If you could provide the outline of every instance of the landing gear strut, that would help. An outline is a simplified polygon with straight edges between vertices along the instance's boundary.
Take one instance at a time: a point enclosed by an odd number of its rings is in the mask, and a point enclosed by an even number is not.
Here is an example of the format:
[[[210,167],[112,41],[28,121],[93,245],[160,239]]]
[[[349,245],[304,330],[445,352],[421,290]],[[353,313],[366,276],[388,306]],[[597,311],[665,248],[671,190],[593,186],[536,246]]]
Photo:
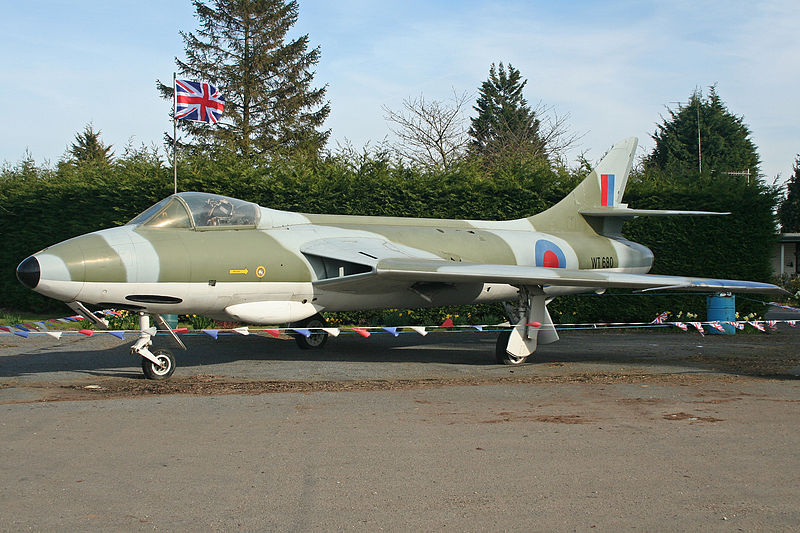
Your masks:
[[[164,380],[169,378],[173,373],[176,367],[176,360],[171,351],[164,349],[158,349],[151,353],[149,348],[152,344],[152,338],[157,332],[157,327],[150,327],[150,317],[143,312],[139,312],[140,337],[131,348],[131,354],[142,357],[142,367],[145,378],[155,380]],[[155,313],[154,317],[157,323],[170,333],[174,341],[185,351],[186,347],[160,315]]]
[[[507,310],[511,322],[515,324],[512,330],[501,333],[498,337],[496,348],[496,360],[498,364],[517,365],[524,363],[530,355],[534,353],[539,344],[546,344],[554,342],[559,339],[546,306],[552,298],[545,295],[541,286],[520,286],[519,291],[519,296],[516,307],[507,304]]]

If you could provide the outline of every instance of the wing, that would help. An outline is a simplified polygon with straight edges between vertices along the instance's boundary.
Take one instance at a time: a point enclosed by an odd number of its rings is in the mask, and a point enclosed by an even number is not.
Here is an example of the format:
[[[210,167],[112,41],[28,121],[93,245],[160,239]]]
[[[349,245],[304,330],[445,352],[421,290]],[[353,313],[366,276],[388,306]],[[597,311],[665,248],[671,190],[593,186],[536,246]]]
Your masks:
[[[354,291],[369,287],[373,293],[377,285],[383,283],[391,284],[424,282],[459,283],[501,283],[519,286],[562,286],[596,288],[623,288],[645,290],[676,289],[701,292],[711,292],[726,291],[742,293],[783,294],[784,290],[774,284],[747,281],[611,272],[592,270],[573,270],[528,266],[455,262],[438,259],[392,258],[377,259],[369,271],[355,275],[318,281],[314,284],[335,291]]]

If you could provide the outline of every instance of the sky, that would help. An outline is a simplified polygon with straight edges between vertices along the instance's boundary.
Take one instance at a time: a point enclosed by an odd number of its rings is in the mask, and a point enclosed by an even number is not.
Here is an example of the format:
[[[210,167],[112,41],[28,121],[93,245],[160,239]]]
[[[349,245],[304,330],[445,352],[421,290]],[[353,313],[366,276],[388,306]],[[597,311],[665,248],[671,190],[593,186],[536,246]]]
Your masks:
[[[800,68],[800,41],[796,37],[800,8],[798,0],[751,1],[727,0],[614,1],[598,2],[583,1],[385,0],[299,0],[300,14],[291,36],[308,34],[311,46],[321,46],[321,59],[316,67],[315,86],[326,85],[331,112],[325,127],[331,129],[330,148],[349,142],[357,148],[393,139],[383,106],[400,111],[403,100],[423,95],[426,99],[447,100],[454,93],[468,93],[472,103],[493,62],[511,64],[528,80],[524,95],[532,106],[540,103],[565,118],[569,131],[582,136],[567,156],[572,160],[582,153],[595,162],[617,141],[633,135],[640,139],[639,157],[653,149],[652,135],[668,108],[686,101],[694,90],[715,84],[724,103],[749,126],[762,160],[761,170],[769,183],[779,174],[788,179],[800,147]],[[28,153],[40,164],[55,165],[88,122],[102,132],[102,140],[120,154],[126,146],[162,146],[163,133],[170,130],[171,102],[158,98],[156,79],[169,83],[178,57],[185,57],[180,32],[194,31],[198,24],[190,1],[32,0],[28,2],[5,0],[0,28],[3,61],[0,76],[5,97],[5,127],[0,130],[0,162],[16,163]]]

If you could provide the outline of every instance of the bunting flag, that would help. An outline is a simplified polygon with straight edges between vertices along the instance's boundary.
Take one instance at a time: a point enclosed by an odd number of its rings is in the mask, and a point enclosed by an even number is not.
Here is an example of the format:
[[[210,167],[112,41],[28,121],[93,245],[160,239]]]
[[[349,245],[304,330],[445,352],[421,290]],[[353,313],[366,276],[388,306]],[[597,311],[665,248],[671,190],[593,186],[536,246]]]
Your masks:
[[[79,333],[90,337],[93,336],[94,332],[93,330],[83,329],[78,331]]]
[[[107,333],[114,336],[119,338],[120,339],[124,340],[124,331],[107,331]]]
[[[416,332],[422,336],[426,336],[428,333],[425,327],[421,326],[410,326],[410,330],[411,329]]]
[[[280,330],[276,329],[266,329],[265,331],[269,334],[274,337],[279,337],[280,335]]]
[[[705,332],[701,322],[689,322],[689,324],[695,328],[703,337]]]
[[[796,327],[796,320],[788,320],[786,321],[790,327]]]
[[[755,328],[760,331],[765,332],[765,330],[764,326],[759,323],[755,321],[748,321],[747,323],[754,327]]]
[[[205,329],[201,331],[210,336],[216,340],[217,338],[218,340],[218,330],[212,329]]]
[[[327,328],[321,328],[323,331],[334,337],[338,337],[340,333],[340,332],[339,328],[329,328],[325,327]]]
[[[242,335],[249,335],[249,328],[247,327],[240,327],[238,328],[233,328],[232,331]]]
[[[722,333],[726,333],[726,331],[723,325],[718,322],[711,322],[707,324],[718,332]]]
[[[303,328],[292,328],[292,332],[293,331],[307,338],[311,337],[311,332],[309,329]]]
[[[744,330],[745,328],[745,322],[738,322],[738,321],[733,323],[734,327],[739,330]]]
[[[399,328],[395,327],[384,327],[380,328],[388,332],[394,336],[395,337],[397,337],[399,334],[397,330]]]
[[[477,331],[482,332],[484,327],[485,326],[479,325],[474,325],[471,327],[477,330]]]
[[[365,338],[368,338],[371,334],[367,329],[363,328],[353,328],[353,331]]]
[[[451,318],[447,317],[444,321],[440,326],[441,327],[452,327],[455,325],[454,324]]]
[[[682,322],[675,322],[672,324],[684,331],[688,331],[688,329],[687,325]]]
[[[63,333],[59,331],[47,331],[46,334],[56,339],[60,339]]]
[[[668,312],[664,312],[660,314],[650,323],[653,324],[663,324],[665,320],[666,320],[668,316]]]
[[[767,320],[766,323],[770,329],[771,330],[777,330],[777,321],[773,320]]]

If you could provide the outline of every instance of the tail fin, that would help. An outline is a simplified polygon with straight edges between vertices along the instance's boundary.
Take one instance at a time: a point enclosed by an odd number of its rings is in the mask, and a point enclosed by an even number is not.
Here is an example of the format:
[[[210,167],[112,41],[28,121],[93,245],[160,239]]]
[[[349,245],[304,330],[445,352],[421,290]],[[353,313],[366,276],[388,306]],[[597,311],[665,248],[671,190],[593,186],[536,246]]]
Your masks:
[[[638,141],[634,136],[616,144],[580,184],[560,202],[543,212],[528,218],[535,228],[547,231],[590,231],[607,236],[619,236],[624,220],[642,216],[671,216],[726,215],[731,213],[700,211],[630,209],[621,201],[632,165]]]
[[[557,204],[549,209],[529,218],[535,228],[572,231],[580,231],[587,224],[580,212],[587,210],[609,210],[626,207],[621,202],[625,189],[638,142],[637,138],[631,137],[616,144],[576,188]]]

